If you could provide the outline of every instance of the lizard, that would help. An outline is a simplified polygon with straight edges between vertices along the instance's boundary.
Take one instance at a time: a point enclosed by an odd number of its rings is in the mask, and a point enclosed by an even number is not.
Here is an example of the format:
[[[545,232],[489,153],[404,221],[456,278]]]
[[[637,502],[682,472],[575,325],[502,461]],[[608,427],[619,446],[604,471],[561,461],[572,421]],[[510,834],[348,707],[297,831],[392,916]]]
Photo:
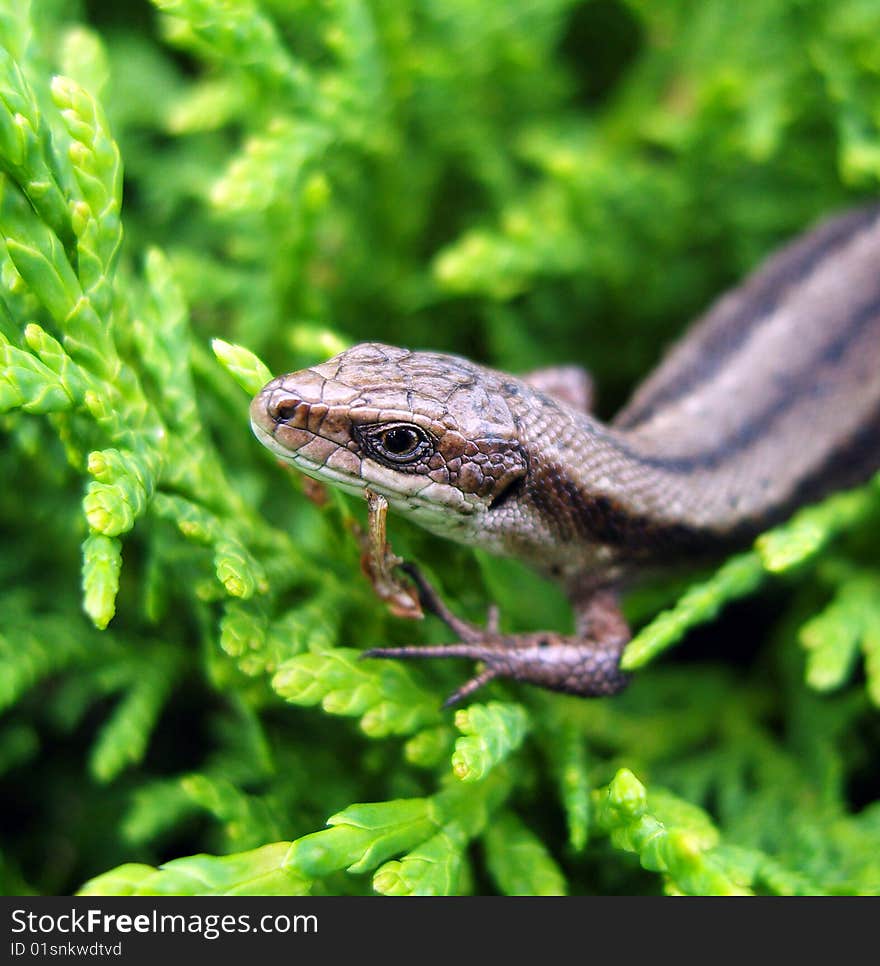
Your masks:
[[[575,612],[575,631],[502,634],[494,609],[485,628],[457,618],[415,565],[403,564],[425,608],[442,618],[460,639],[456,643],[369,649],[364,656],[388,658],[470,658],[483,667],[446,702],[457,702],[494,678],[505,677],[580,696],[617,694],[629,681],[618,660],[632,634],[618,604],[622,588],[650,567],[742,546],[801,505],[866,479],[880,464],[880,204],[831,217],[772,254],[745,280],[717,300],[670,349],[620,412],[607,424],[589,413],[590,380],[573,366],[519,378],[454,355],[367,342],[354,346],[323,363],[274,378],[253,399],[249,412],[254,435],[273,453],[307,475],[352,493],[378,494],[416,523],[446,538],[524,561],[562,586]]]

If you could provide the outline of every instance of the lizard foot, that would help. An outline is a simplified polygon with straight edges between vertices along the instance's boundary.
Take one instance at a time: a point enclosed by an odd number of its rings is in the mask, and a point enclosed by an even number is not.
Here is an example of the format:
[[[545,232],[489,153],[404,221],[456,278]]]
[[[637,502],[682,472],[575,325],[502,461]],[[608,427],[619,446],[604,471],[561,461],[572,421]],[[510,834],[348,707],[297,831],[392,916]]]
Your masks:
[[[583,696],[603,696],[617,693],[625,687],[628,679],[618,668],[620,654],[630,636],[622,619],[608,619],[606,599],[600,597],[601,619],[585,622],[586,631],[583,636],[567,636],[553,632],[535,632],[510,635],[499,633],[497,607],[490,608],[487,626],[482,628],[461,619],[451,612],[418,568],[411,564],[401,564],[401,569],[415,582],[423,608],[442,619],[460,639],[455,643],[436,645],[417,645],[370,649],[362,655],[367,658],[419,659],[438,658],[465,658],[482,662],[483,668],[444,701],[444,708],[458,703],[495,678],[506,678],[529,683],[552,690]],[[591,624],[603,632],[597,638],[589,634]]]

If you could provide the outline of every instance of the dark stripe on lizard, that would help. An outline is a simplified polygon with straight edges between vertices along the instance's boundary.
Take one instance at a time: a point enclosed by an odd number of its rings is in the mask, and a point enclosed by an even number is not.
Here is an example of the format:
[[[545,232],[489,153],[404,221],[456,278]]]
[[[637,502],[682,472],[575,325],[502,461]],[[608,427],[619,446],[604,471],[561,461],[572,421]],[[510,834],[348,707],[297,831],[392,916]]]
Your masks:
[[[562,541],[589,540],[625,551],[624,556],[639,557],[643,552],[654,558],[658,550],[671,559],[676,554],[714,553],[736,548],[787,517],[799,506],[818,500],[834,490],[859,484],[876,468],[880,449],[880,409],[873,420],[836,448],[809,478],[804,479],[779,503],[764,506],[760,515],[742,519],[726,530],[694,527],[631,510],[612,496],[605,494],[591,494],[567,476],[563,468],[555,465],[543,466],[536,478],[525,483],[524,492],[550,528]]]
[[[725,462],[740,455],[757,441],[772,434],[774,424],[796,407],[805,398],[817,391],[817,374],[837,361],[872,322],[880,328],[880,296],[875,295],[846,320],[846,324],[836,335],[804,369],[786,375],[777,382],[774,393],[768,404],[752,413],[747,421],[738,426],[729,437],[720,439],[714,448],[700,450],[692,455],[669,458],[644,454],[629,446],[624,439],[612,433],[601,434],[625,455],[646,465],[669,473],[686,474],[702,469],[716,468]]]
[[[649,419],[659,410],[692,394],[726,365],[731,355],[751,337],[790,296],[793,288],[807,279],[822,261],[853,241],[855,236],[874,222],[880,214],[880,205],[876,204],[834,219],[821,226],[812,234],[786,247],[757,273],[740,293],[739,303],[732,310],[721,304],[712,309],[692,327],[687,342],[689,352],[696,343],[700,350],[696,358],[682,366],[677,348],[664,360],[630,402],[613,420],[614,428],[631,430]]]

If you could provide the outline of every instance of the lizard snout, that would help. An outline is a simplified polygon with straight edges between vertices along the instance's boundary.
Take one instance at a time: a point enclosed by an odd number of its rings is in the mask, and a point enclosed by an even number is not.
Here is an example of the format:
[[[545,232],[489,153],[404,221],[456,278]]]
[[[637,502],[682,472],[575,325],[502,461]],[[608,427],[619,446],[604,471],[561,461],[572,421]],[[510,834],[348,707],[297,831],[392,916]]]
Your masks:
[[[253,399],[250,408],[250,416],[252,423],[270,434],[281,424],[294,429],[308,429],[313,406],[320,405],[323,380],[316,378],[314,374],[307,370],[301,373],[296,373],[278,377],[269,382]]]

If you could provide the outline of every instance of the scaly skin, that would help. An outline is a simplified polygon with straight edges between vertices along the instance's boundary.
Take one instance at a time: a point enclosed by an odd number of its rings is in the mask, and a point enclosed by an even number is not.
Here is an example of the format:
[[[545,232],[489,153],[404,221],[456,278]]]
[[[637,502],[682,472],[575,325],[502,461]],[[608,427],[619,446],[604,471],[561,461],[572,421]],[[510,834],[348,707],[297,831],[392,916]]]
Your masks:
[[[368,487],[421,525],[448,538],[525,561],[564,585],[577,615],[577,634],[501,635],[493,624],[482,630],[453,617],[417,570],[409,568],[425,607],[442,617],[461,639],[456,645],[372,650],[369,655],[387,657],[467,657],[483,662],[484,669],[452,697],[459,699],[494,677],[507,677],[583,696],[610,695],[626,684],[617,662],[630,634],[615,602],[621,582],[650,564],[727,549],[749,539],[806,501],[866,478],[880,463],[880,207],[841,215],[786,247],[736,290],[721,298],[672,351],[609,427],[585,413],[591,384],[572,367],[517,378],[453,356],[365,343],[320,365],[273,379],[250,405],[253,430],[263,445],[310,476],[358,494]]]

